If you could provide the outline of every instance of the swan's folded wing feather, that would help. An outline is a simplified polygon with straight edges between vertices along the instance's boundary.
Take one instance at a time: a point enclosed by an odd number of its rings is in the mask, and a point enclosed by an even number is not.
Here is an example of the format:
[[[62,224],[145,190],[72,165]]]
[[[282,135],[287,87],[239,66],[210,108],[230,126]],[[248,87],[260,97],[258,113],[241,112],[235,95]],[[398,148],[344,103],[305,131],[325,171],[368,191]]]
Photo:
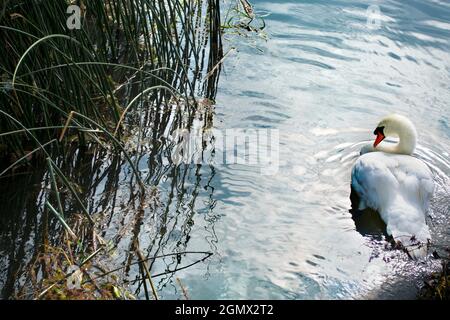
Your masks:
[[[435,186],[432,177],[428,177],[420,180],[419,198],[420,198],[423,210],[425,211],[429,208],[430,201],[434,193]]]
[[[396,178],[389,169],[389,163],[387,163],[383,157],[380,157],[381,153],[368,153],[360,157],[354,165],[352,173],[352,186],[369,207],[377,211],[381,209],[383,204],[386,204],[390,202],[392,193],[398,188],[398,182]]]
[[[428,209],[429,203],[434,192],[434,180],[430,169],[420,160],[410,156],[388,155],[388,157],[397,159],[397,166],[391,168],[391,172],[395,175],[398,182],[401,187],[401,195],[412,205],[419,206],[424,214]]]
[[[352,186],[359,195],[372,209],[377,210],[391,206],[397,195],[403,196],[408,203],[419,206],[424,213],[427,209],[434,190],[434,181],[430,169],[423,163],[419,160],[410,156],[386,154],[386,153],[377,152],[363,155],[358,159],[353,168],[352,177]]]

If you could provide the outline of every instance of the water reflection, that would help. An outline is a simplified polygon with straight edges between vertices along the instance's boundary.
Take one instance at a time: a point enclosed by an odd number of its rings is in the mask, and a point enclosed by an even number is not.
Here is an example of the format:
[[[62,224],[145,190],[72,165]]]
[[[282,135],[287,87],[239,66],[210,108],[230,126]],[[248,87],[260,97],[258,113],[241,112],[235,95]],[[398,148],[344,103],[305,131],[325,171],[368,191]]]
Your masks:
[[[187,164],[177,165],[171,161],[171,152],[175,143],[167,139],[170,132],[167,128],[180,128],[177,124],[185,121],[187,126],[203,126],[211,119],[210,110],[199,113],[190,120],[177,120],[183,115],[174,109],[176,114],[169,113],[159,121],[153,118],[149,127],[141,128],[145,137],[152,137],[143,143],[141,138],[140,152],[136,152],[133,161],[137,162],[144,179],[151,188],[150,198],[143,211],[140,205],[131,169],[121,156],[111,151],[92,149],[84,150],[75,148],[59,159],[58,164],[76,187],[81,199],[86,199],[88,211],[97,223],[101,223],[102,236],[113,243],[115,250],[110,262],[112,266],[127,266],[136,260],[132,244],[138,242],[145,253],[146,258],[163,257],[151,260],[150,268],[154,274],[164,273],[182,268],[197,261],[203,261],[208,252],[216,252],[217,238],[213,225],[218,218],[212,211],[215,205],[214,187],[210,184],[215,175],[213,167]],[[0,198],[2,204],[1,225],[1,235],[2,269],[1,276],[2,297],[9,297],[25,293],[28,279],[26,271],[36,258],[47,231],[50,243],[57,244],[63,231],[58,221],[43,210],[43,202],[48,195],[48,178],[45,168],[37,168],[31,172],[27,172],[10,179],[3,179]],[[76,216],[80,209],[69,193],[63,190],[62,202],[67,216]],[[192,248],[189,244],[193,228],[204,235],[205,241],[201,246],[195,245],[195,251],[201,253],[185,254]],[[132,266],[123,270],[123,278],[139,278],[140,272],[138,266]],[[161,288],[172,282],[175,273],[168,273],[157,278]],[[142,298],[142,280],[134,288],[137,295]],[[206,194],[209,198],[198,203],[198,193]],[[129,141],[128,148],[136,148],[135,142]],[[138,135],[132,135],[136,140]]]

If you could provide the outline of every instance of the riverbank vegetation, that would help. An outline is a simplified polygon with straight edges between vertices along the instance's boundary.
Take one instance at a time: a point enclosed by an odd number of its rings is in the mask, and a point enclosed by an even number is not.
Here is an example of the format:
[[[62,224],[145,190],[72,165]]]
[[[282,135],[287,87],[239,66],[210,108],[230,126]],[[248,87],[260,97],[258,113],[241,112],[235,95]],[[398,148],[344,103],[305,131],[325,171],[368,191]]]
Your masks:
[[[449,257],[442,259],[442,266],[441,270],[430,275],[425,279],[424,284],[421,289],[419,293],[419,299],[426,300],[450,300],[450,268]]]
[[[10,265],[2,276],[2,296],[8,298],[81,298],[133,298],[141,292],[147,298],[158,298],[150,270],[157,259],[169,259],[177,263],[158,276],[173,275],[181,266],[182,257],[194,255],[192,265],[210,257],[210,252],[189,253],[179,249],[168,255],[155,250],[170,234],[169,208],[162,206],[157,186],[162,177],[157,166],[150,166],[157,171],[143,173],[138,167],[144,156],[152,163],[165,156],[172,142],[166,139],[169,134],[179,128],[189,128],[198,117],[199,110],[209,109],[201,115],[206,123],[211,120],[210,111],[221,69],[222,49],[219,0],[181,1],[125,0],[121,1],[99,0],[83,1],[5,0],[0,7],[0,157],[1,201],[9,212],[1,215],[2,249]],[[144,249],[140,246],[140,233],[144,216],[150,216],[157,220],[152,230],[155,234],[149,246]],[[124,261],[119,269],[127,274],[137,274],[133,294],[126,287],[125,280],[109,269],[118,254]],[[67,10],[71,4],[80,10],[81,24],[79,28],[69,28],[68,19],[75,19],[76,11]],[[165,170],[174,170],[174,175],[181,178],[173,184],[173,191],[184,183],[182,170],[169,163]],[[115,234],[108,234],[105,228],[117,219],[118,229]],[[127,253],[117,252],[122,239],[127,239]],[[176,223],[188,228],[190,216],[177,219]],[[78,286],[68,291],[67,283],[79,280]],[[189,237],[187,230],[182,236]],[[183,199],[172,194],[175,199]]]

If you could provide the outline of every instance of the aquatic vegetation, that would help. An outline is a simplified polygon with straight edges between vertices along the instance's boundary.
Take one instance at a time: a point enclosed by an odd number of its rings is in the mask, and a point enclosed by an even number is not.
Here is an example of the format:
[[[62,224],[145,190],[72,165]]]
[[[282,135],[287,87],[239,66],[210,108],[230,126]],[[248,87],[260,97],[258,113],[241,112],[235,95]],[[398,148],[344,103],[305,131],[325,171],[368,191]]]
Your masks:
[[[450,300],[450,268],[449,259],[442,259],[442,269],[440,272],[436,272],[430,275],[426,281],[419,294],[419,299],[436,300]]]
[[[74,117],[68,138],[75,139],[81,146],[93,141],[109,140],[96,130],[101,127],[119,137],[124,128],[124,118],[129,112],[138,108],[149,109],[154,105],[169,104],[172,98],[179,102],[183,96],[185,100],[198,94],[198,80],[202,72],[212,70],[222,54],[218,21],[218,1],[195,2],[175,1],[93,1],[81,6],[83,22],[80,30],[68,30],[66,25],[67,13],[67,1],[36,1],[6,1],[0,24],[1,46],[6,49],[0,60],[0,70],[2,81],[0,85],[0,101],[3,114],[0,119],[2,153],[15,160],[39,146],[33,139],[38,139],[41,145],[58,137],[72,110],[86,118]],[[208,97],[214,94],[213,84],[218,78],[214,76],[204,83]],[[200,41],[203,37],[210,45],[208,58]],[[53,141],[46,149],[58,148]],[[201,68],[207,58],[208,68]]]
[[[248,32],[253,32],[264,38],[266,37],[264,30],[266,26],[264,19],[267,15],[267,14],[256,12],[253,6],[249,1],[245,0],[240,0],[231,4],[226,15],[224,19],[224,23],[222,27],[227,30],[232,30],[236,33],[242,35],[248,35]]]
[[[65,280],[72,275],[67,269],[74,265],[81,269],[81,278],[86,279],[93,267],[108,272],[105,266],[121,238],[128,238],[130,247],[126,265],[127,272],[137,263],[142,277],[138,282],[138,292],[143,286],[147,298],[158,298],[147,261],[153,261],[150,248],[142,249],[138,243],[143,216],[160,214],[163,206],[158,203],[157,189],[151,180],[152,175],[145,176],[137,167],[148,146],[153,157],[158,157],[168,149],[158,142],[176,128],[191,126],[195,119],[199,96],[210,100],[214,99],[221,69],[222,50],[219,0],[193,1],[109,0],[75,1],[82,17],[79,28],[68,28],[73,12],[68,10],[69,2],[65,0],[50,1],[34,0],[30,1],[10,0],[2,3],[0,19],[0,45],[3,49],[0,59],[0,179],[14,189],[14,180],[27,175],[37,187],[30,194],[23,188],[18,202],[4,194],[11,212],[36,215],[32,226],[27,221],[19,231],[12,229],[13,237],[21,237],[15,231],[29,235],[32,227],[36,244],[31,257],[12,266],[1,294],[6,297],[75,299],[108,298],[134,298],[118,281],[103,277],[101,282],[92,281],[75,290],[65,290]],[[104,239],[105,229],[117,209],[127,221],[122,229]],[[159,234],[168,228],[164,221],[155,228]],[[35,202],[35,208],[23,208],[24,203]],[[135,140],[133,148],[126,147],[132,135]],[[105,183],[103,192],[96,189]],[[23,279],[22,285],[17,284],[17,278]],[[151,141],[150,146],[143,143],[146,139]],[[99,200],[93,206],[92,198]],[[166,274],[176,273],[176,268]],[[129,167],[132,175],[126,174]]]

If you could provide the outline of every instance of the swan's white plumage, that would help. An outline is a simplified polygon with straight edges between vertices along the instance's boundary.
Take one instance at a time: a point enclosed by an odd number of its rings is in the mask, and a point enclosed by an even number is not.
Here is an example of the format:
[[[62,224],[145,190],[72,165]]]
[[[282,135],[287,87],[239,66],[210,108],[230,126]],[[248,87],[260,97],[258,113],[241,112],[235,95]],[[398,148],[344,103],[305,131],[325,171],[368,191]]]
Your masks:
[[[402,243],[412,257],[417,258],[427,254],[427,244],[431,238],[430,232],[426,222],[426,213],[435,188],[432,174],[429,168],[420,160],[409,155],[381,152],[369,152],[361,156],[356,162],[352,171],[352,186],[360,198],[360,210],[368,207],[378,211],[387,226],[387,233],[397,241]]]

